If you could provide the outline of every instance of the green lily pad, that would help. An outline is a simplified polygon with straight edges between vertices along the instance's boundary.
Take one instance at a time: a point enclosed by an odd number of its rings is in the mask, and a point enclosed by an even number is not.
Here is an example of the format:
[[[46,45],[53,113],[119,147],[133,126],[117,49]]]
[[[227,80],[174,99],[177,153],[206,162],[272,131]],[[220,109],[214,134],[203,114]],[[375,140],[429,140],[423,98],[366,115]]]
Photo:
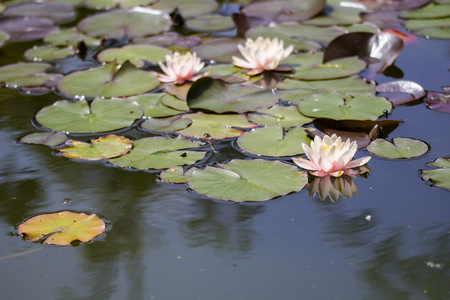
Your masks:
[[[74,140],[69,140],[69,143],[73,146],[68,148],[64,148],[56,149],[65,157],[76,159],[92,161],[99,160],[116,157],[124,155],[130,151],[134,142],[125,137],[111,134],[105,137],[99,137],[98,139],[90,141],[93,143],[87,143]]]
[[[232,114],[228,115],[224,114],[218,115],[207,114],[199,112],[195,114],[187,114],[182,116],[181,119],[188,119],[192,121],[192,123],[189,127],[177,131],[178,134],[194,138],[223,139],[228,138],[237,137],[243,134],[243,131],[235,128],[252,128],[256,126],[252,123],[250,123],[244,115],[238,115]]]
[[[103,66],[74,72],[64,77],[58,84],[58,88],[63,94],[72,96],[76,98],[81,98],[85,97],[89,98],[102,97],[108,98],[129,96],[141,94],[151,90],[158,86],[159,82],[155,72],[149,72],[137,69],[130,64],[126,63],[120,67],[113,63]]]
[[[161,172],[160,175],[161,180],[165,182],[176,183],[185,183],[187,182],[187,178],[191,175],[193,171],[197,169],[198,168],[191,168],[186,172],[184,172],[183,167],[179,166],[171,168],[170,168],[165,171]]]
[[[6,42],[9,40],[10,36],[8,33],[1,31],[0,32],[0,47]]]
[[[162,103],[168,107],[175,109],[182,112],[186,111],[190,108],[187,105],[186,101],[178,98],[174,96],[169,94],[166,94],[162,96],[160,100],[161,102]]]
[[[174,97],[170,95],[165,93],[150,93],[148,94],[144,94],[127,98],[126,101],[131,102],[137,102],[141,107],[144,111],[144,117],[149,117],[156,118],[172,116],[177,115],[183,112],[182,110],[176,109],[172,107],[167,106],[160,101],[167,96]]]
[[[104,50],[98,54],[98,59],[103,62],[115,62],[119,64],[122,64],[129,60],[135,67],[140,68],[145,65],[145,61],[156,64],[160,61],[165,61],[165,56],[171,53],[171,51],[165,48],[147,45],[129,45],[121,48],[109,48]]]
[[[67,47],[63,48],[50,46],[44,46],[40,47],[35,47],[28,50],[24,53],[25,57],[31,60],[37,61],[48,60],[56,60],[64,58],[74,54],[75,50],[71,47]]]
[[[310,97],[306,98],[300,102],[298,108],[301,113],[307,116],[319,118],[328,118],[336,120],[343,120],[347,119],[360,120],[376,120],[379,116],[383,115],[385,111],[389,113],[392,108],[392,104],[384,98],[365,94],[350,94],[342,95],[335,92],[327,94],[316,94]]]
[[[450,39],[450,27],[436,27],[432,28],[427,28],[420,30],[414,31],[419,35],[426,36],[427,38],[440,39]]]
[[[291,156],[303,154],[302,143],[309,145],[311,143],[311,139],[307,136],[308,134],[305,130],[305,128],[300,127],[296,127],[285,131],[280,125],[274,125],[261,128],[255,128],[245,133],[237,139],[237,144],[243,151],[258,155],[272,156],[275,157]]]
[[[85,5],[92,8],[97,9],[106,9],[108,10],[117,6],[121,8],[132,8],[136,6],[145,6],[150,4],[155,1],[153,0],[84,0]]]
[[[195,170],[188,178],[188,186],[193,190],[198,193],[214,199],[227,200],[236,202],[253,201],[266,201],[292,192],[296,192],[302,189],[308,181],[306,172],[300,171],[294,166],[283,163],[279,161],[269,161],[260,159],[248,160],[241,160],[235,159],[226,164],[219,164],[219,167],[215,167],[207,166],[204,170],[199,169]]]
[[[198,56],[206,60],[213,60],[216,62],[226,63],[230,63],[233,55],[237,55],[239,52],[237,46],[239,44],[244,44],[244,39],[235,37],[232,38],[224,37],[222,38],[217,38],[208,40],[197,46],[192,48],[192,52],[196,52]]]
[[[135,120],[142,117],[143,111],[137,103],[131,103],[116,99],[105,100],[103,99],[96,99],[89,105],[86,100],[82,99],[76,102],[70,102],[65,100],[55,102],[53,105],[45,107],[38,112],[35,119],[44,127],[57,131],[75,133],[88,133],[112,131],[131,126]]]
[[[235,26],[233,21],[230,16],[216,15],[206,15],[200,16],[195,18],[186,20],[185,26],[193,31],[204,32],[208,32],[228,30],[233,29]]]
[[[99,46],[101,43],[101,39],[93,38],[86,35],[80,32],[75,28],[71,28],[67,29],[61,29],[54,31],[48,34],[44,39],[45,42],[49,43],[54,46],[69,46],[76,47],[79,41],[83,41],[86,46]]]
[[[307,25],[296,23],[291,23],[287,24],[274,24],[271,29],[282,33],[291,37],[300,37],[320,42],[328,43],[336,37],[345,33],[345,30],[336,26],[330,27],[322,27]]]
[[[191,0],[187,1],[183,0],[160,0],[155,2],[152,6],[152,8],[166,11],[167,13],[171,13],[177,9],[179,14],[181,14],[183,18],[190,18],[211,13],[217,10],[219,7],[218,3],[214,0]]]
[[[122,10],[114,10],[107,12],[94,15],[86,18],[77,25],[81,31],[92,37],[116,38],[118,39],[126,37],[129,38],[134,38],[157,34],[169,30],[172,23],[168,14],[166,13],[148,8],[139,7],[138,9]]]
[[[335,59],[324,64],[320,63],[313,63],[307,64],[294,68],[294,74],[286,75],[292,78],[302,80],[318,80],[340,78],[345,77],[356,74],[360,72],[366,68],[366,63],[356,57],[347,57],[345,58]]]
[[[173,132],[184,129],[193,123],[190,119],[182,118],[179,116],[174,116],[167,118],[151,118],[147,120],[141,124],[141,128],[148,131],[155,132],[162,132],[166,133]]]
[[[367,150],[371,153],[377,156],[390,159],[404,159],[417,157],[422,155],[429,151],[429,146],[422,141],[414,139],[397,137],[393,139],[393,144],[387,141],[382,139],[377,139],[373,141],[367,146]]]
[[[412,10],[407,10],[400,13],[401,18],[412,19],[433,19],[438,18],[449,17],[450,15],[450,5],[438,5],[434,3],[429,3],[429,4],[418,9]]]
[[[40,86],[44,85],[46,81],[49,81],[53,79],[63,75],[57,74],[53,74],[43,73],[52,65],[44,63],[17,63],[0,67],[0,81],[7,85],[15,87],[20,86],[27,87]]]
[[[420,19],[414,20],[416,19],[409,20],[404,24],[405,28],[412,31],[416,31],[425,29],[430,28],[448,28],[450,25],[450,17],[445,17],[447,18],[433,19]]]
[[[330,10],[324,10],[325,14],[310,19],[301,23],[308,25],[322,26],[345,25],[349,25],[361,22],[360,14],[365,11],[363,9],[355,7],[337,5],[333,5]]]
[[[293,106],[282,106],[277,104],[269,108],[263,108],[255,110],[258,113],[252,113],[248,115],[248,119],[252,122],[261,125],[273,125],[278,124],[283,127],[291,127],[300,126],[310,122],[314,119],[303,115],[299,113],[297,107]]]
[[[450,158],[441,157],[435,160],[434,162],[428,163],[428,165],[438,167],[438,169],[428,170],[421,170],[422,178],[425,181],[431,181],[433,184],[435,186],[447,189],[450,189]]]
[[[187,96],[187,103],[190,108],[205,109],[211,111],[220,113],[227,112],[232,112],[243,113],[248,111],[252,111],[260,107],[270,107],[278,101],[277,97],[270,91],[256,86],[245,85],[241,84],[229,84],[220,79],[214,79],[210,77],[204,77],[194,82]]]
[[[56,213],[39,215],[31,218],[18,226],[18,233],[27,237],[28,241],[36,241],[48,236],[43,243],[48,244],[53,244],[61,246],[69,245],[73,241],[78,240],[82,242],[87,242],[104,232],[106,225],[96,214],[87,215],[83,213],[75,213],[66,211]]]
[[[55,147],[64,143],[68,140],[68,138],[65,134],[61,133],[49,132],[35,132],[37,133],[32,133],[25,136],[20,139],[20,143],[33,144],[40,144],[45,145],[51,147]]]
[[[75,18],[75,12],[73,7],[69,5],[61,3],[44,2],[42,3],[25,3],[9,7],[3,11],[2,16],[5,17],[16,17],[39,18],[44,18],[49,19],[56,23],[65,23],[71,21]]]
[[[154,169],[164,169],[182,165],[189,165],[193,164],[199,160],[203,159],[207,152],[203,151],[182,150],[185,149],[195,148],[203,145],[203,143],[197,141],[193,142],[186,139],[180,136],[176,138],[156,137],[145,138],[134,141],[133,150],[126,155],[121,157],[110,159],[108,161],[113,164],[122,168],[134,168],[139,170]]]

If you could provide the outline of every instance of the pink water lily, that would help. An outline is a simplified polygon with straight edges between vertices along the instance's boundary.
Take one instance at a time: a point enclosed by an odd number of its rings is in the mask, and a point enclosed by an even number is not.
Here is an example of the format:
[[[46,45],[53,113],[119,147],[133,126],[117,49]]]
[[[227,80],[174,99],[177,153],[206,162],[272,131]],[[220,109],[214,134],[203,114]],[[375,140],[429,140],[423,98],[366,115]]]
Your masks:
[[[255,75],[267,70],[276,70],[280,62],[289,56],[294,49],[292,45],[284,49],[284,42],[275,37],[272,41],[268,38],[259,37],[254,41],[251,39],[247,39],[244,46],[238,44],[238,48],[244,59],[234,56],[232,58],[232,63],[236,66],[250,70],[246,75]]]
[[[205,75],[202,74],[195,76],[203,67],[204,63],[201,59],[197,57],[196,53],[191,53],[181,54],[177,52],[172,55],[166,55],[166,66],[160,60],[159,65],[165,74],[158,74],[158,79],[162,82],[174,82],[178,84],[182,84],[186,81],[194,81]]]
[[[293,158],[294,163],[300,167],[309,171],[313,176],[323,177],[327,175],[338,177],[344,174],[352,176],[364,172],[357,168],[366,164],[371,159],[370,155],[365,157],[351,161],[357,150],[357,145],[355,141],[351,142],[350,139],[343,143],[341,138],[333,134],[331,137],[327,135],[322,140],[320,137],[316,136],[312,142],[310,147],[303,143],[302,148],[309,160],[301,158]]]

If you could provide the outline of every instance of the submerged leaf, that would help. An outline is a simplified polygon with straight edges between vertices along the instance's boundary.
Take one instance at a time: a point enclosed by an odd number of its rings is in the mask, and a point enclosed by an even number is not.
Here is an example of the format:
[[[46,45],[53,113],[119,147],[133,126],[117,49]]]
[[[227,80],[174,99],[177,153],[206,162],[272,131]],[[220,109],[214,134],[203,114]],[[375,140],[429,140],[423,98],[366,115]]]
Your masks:
[[[29,219],[25,222],[19,225],[18,230],[18,234],[26,236],[29,241],[36,241],[48,236],[43,243],[47,244],[53,244],[61,246],[65,246],[76,240],[83,242],[87,242],[104,232],[106,225],[96,214],[87,215],[83,213],[75,213],[66,211],[56,213],[39,215]]]
[[[235,159],[225,164],[219,164],[219,167],[214,167],[208,166],[204,169],[196,169],[188,178],[188,186],[193,190],[198,193],[214,199],[227,200],[236,202],[251,201],[264,201],[290,193],[299,191],[304,187],[307,182],[307,174],[303,171],[299,171],[297,167],[283,163],[279,161],[269,161],[260,159],[248,160],[241,160]]]

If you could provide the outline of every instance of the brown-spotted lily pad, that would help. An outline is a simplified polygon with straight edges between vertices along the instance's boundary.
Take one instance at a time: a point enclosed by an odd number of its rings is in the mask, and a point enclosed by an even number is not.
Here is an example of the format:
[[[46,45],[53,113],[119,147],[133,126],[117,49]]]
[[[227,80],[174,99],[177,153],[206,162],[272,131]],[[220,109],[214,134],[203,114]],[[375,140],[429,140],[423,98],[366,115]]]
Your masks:
[[[18,226],[18,233],[27,237],[28,240],[33,241],[37,241],[47,236],[44,242],[46,244],[53,244],[61,246],[65,246],[77,240],[84,242],[88,242],[97,236],[104,232],[106,225],[96,214],[87,215],[83,213],[75,213],[68,211],[64,211],[56,213],[39,215],[31,218]]]
[[[124,155],[130,151],[134,142],[125,137],[111,134],[110,135],[93,140],[89,143],[82,142],[74,140],[70,140],[67,142],[73,146],[68,148],[63,148],[57,149],[62,155],[69,158],[92,161],[99,160],[116,157]]]

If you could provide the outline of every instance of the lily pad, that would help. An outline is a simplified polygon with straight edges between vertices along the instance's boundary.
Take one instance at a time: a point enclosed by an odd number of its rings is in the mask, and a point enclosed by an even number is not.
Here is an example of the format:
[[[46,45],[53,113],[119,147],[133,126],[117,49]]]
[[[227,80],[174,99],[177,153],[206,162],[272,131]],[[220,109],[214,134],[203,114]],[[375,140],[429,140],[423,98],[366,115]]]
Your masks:
[[[333,5],[322,11],[324,13],[311,19],[303,21],[302,23],[308,25],[322,26],[345,25],[349,25],[357,23],[360,23],[361,19],[360,17],[360,13],[364,12],[364,9],[357,7],[345,6],[337,5]]]
[[[131,8],[137,6],[145,6],[150,4],[155,1],[153,0],[84,0],[85,5],[92,8],[97,9],[105,9],[110,10],[108,9],[114,8],[118,6],[121,8]]]
[[[194,82],[187,95],[187,103],[190,108],[205,109],[211,111],[220,113],[227,112],[232,112],[243,113],[248,111],[252,111],[260,107],[270,107],[278,101],[277,97],[270,91],[259,87],[239,84],[229,84],[220,79],[214,79],[210,77],[204,77]]]
[[[82,99],[76,102],[71,102],[64,100],[55,102],[53,105],[45,107],[38,112],[35,119],[44,127],[57,131],[75,133],[88,133],[112,131],[131,126],[135,120],[142,117],[143,111],[137,103],[131,103],[116,99],[105,100],[103,99],[96,99],[89,105],[86,100]]]
[[[38,39],[43,38],[49,33],[58,29],[54,24],[52,20],[44,18],[17,17],[16,17],[9,18],[0,18],[0,31],[8,33],[10,36],[10,41],[14,42],[21,41],[29,41]]]
[[[63,48],[50,46],[43,46],[41,47],[34,47],[28,50],[24,53],[25,57],[31,60],[37,61],[48,60],[56,60],[64,58],[69,56],[75,54],[75,50],[71,47],[67,47]]]
[[[188,119],[192,121],[192,123],[189,127],[177,131],[178,134],[194,138],[223,139],[228,138],[237,137],[243,134],[242,130],[235,128],[252,128],[256,126],[252,123],[250,123],[244,115],[226,114],[216,115],[199,112],[195,114],[187,114],[182,116],[181,119]]]
[[[167,118],[151,118],[147,120],[141,124],[141,128],[148,131],[155,132],[162,132],[166,133],[173,132],[184,129],[193,123],[190,119],[182,118],[179,116],[174,116]]]
[[[191,168],[186,172],[184,172],[183,167],[179,166],[171,168],[170,168],[165,171],[161,172],[160,175],[161,180],[165,182],[176,183],[185,183],[187,182],[187,178],[191,175],[193,171],[197,169],[198,168]]]
[[[450,158],[441,157],[437,159],[433,162],[427,164],[431,166],[439,167],[438,169],[428,170],[421,170],[422,178],[425,181],[429,181],[433,182],[433,185],[441,188],[450,189]]]
[[[174,97],[170,95],[165,93],[150,93],[148,94],[144,94],[127,98],[126,101],[131,102],[137,102],[141,107],[144,111],[144,117],[149,117],[156,118],[172,116],[177,115],[183,112],[183,110],[176,109],[172,107],[167,106],[161,101],[163,97],[169,97],[167,96]]]
[[[56,149],[65,157],[76,159],[93,161],[116,157],[124,155],[130,151],[134,142],[125,137],[111,134],[105,137],[100,137],[96,140],[92,140],[91,143],[86,143],[74,140],[69,140],[69,144],[73,146],[68,148],[64,148]]]
[[[54,46],[69,46],[76,47],[79,42],[82,41],[84,42],[86,46],[98,46],[102,43],[100,39],[93,38],[86,35],[78,31],[77,28],[70,28],[68,29],[61,29],[53,31],[45,36],[44,41]]]
[[[198,147],[204,144],[198,141],[192,142],[180,136],[176,138],[156,137],[145,138],[134,141],[132,151],[126,155],[121,157],[110,159],[108,161],[113,164],[122,168],[134,168],[139,170],[154,169],[164,169],[182,165],[189,165],[193,164],[199,160],[203,159],[206,154],[206,151],[200,151],[184,150]]]
[[[25,136],[20,139],[21,144],[22,143],[31,144],[40,144],[45,145],[51,147],[55,147],[64,143],[68,140],[68,138],[65,134],[61,133],[49,132],[35,132],[37,133],[32,133]]]
[[[296,127],[285,131],[280,125],[274,125],[261,128],[255,128],[245,133],[237,139],[237,144],[244,152],[248,152],[253,154],[277,157],[300,155],[304,153],[301,146],[304,143],[310,145],[311,140],[303,127]]]
[[[324,64],[312,62],[312,63],[303,65],[299,67],[295,67],[292,75],[288,76],[295,79],[304,80],[315,80],[332,79],[345,77],[356,74],[360,72],[366,68],[366,63],[363,61],[355,57],[349,57],[332,60]]]
[[[417,157],[422,155],[429,151],[429,146],[422,141],[414,139],[397,137],[393,139],[393,144],[387,141],[382,139],[377,139],[373,141],[368,145],[367,150],[371,153],[377,156],[390,159],[404,159]]]
[[[447,18],[431,19],[419,19],[415,20],[415,19],[407,21],[405,24],[405,28],[409,30],[414,31],[422,30],[430,28],[448,28],[450,25],[450,17],[445,17]]]
[[[110,48],[104,50],[98,54],[98,59],[103,62],[115,62],[119,64],[123,64],[127,61],[129,61],[138,68],[144,67],[146,61],[155,64],[161,61],[165,61],[165,56],[171,53],[171,51],[165,48],[147,45],[129,45],[121,48]]]
[[[160,100],[161,102],[162,103],[168,107],[169,107],[182,112],[186,111],[190,108],[187,105],[186,101],[178,98],[174,96],[169,94],[166,94],[162,96]]]
[[[44,2],[42,3],[25,3],[9,7],[3,11],[2,16],[5,17],[9,17],[46,18],[51,20],[56,23],[64,23],[72,21],[76,17],[75,12],[73,7],[69,5],[61,3]]]
[[[269,108],[263,108],[255,110],[258,113],[253,113],[248,115],[248,119],[252,122],[261,125],[273,125],[278,124],[283,127],[291,127],[300,126],[310,122],[314,119],[303,115],[299,113],[297,107],[293,106],[282,106],[277,104]]]
[[[115,10],[91,16],[86,18],[78,24],[79,28],[88,35],[92,37],[117,38],[134,38],[157,34],[168,30],[172,23],[168,14],[154,9],[139,7],[134,8],[136,9],[124,10]]]
[[[149,72],[137,69],[130,64],[126,63],[120,67],[116,63],[111,63],[104,66],[74,72],[64,77],[58,84],[58,88],[63,94],[72,96],[76,98],[88,97],[87,98],[103,97],[107,98],[137,95],[151,90],[158,86],[159,82],[155,72]]]
[[[450,95],[449,93],[429,92],[428,93],[427,98],[425,101],[426,105],[427,103],[428,108],[438,111],[450,114]]]
[[[48,244],[53,244],[61,246],[69,245],[72,242],[78,240],[82,242],[87,242],[104,232],[106,225],[96,214],[87,215],[83,213],[76,213],[65,211],[56,213],[39,215],[31,218],[18,226],[18,233],[21,235],[25,235],[29,241],[36,241],[48,236],[43,243]]]
[[[222,38],[217,38],[208,40],[197,46],[191,49],[192,51],[197,53],[198,56],[206,60],[214,60],[215,62],[230,63],[232,56],[239,53],[237,46],[239,43],[243,43],[245,41],[241,38],[231,38],[226,37]]]
[[[152,8],[163,10],[170,13],[178,9],[178,13],[184,18],[190,18],[211,13],[217,10],[219,7],[218,3],[214,0],[192,0],[188,1],[182,0],[158,0],[160,1],[155,1],[156,3],[152,5]]]
[[[203,32],[210,32],[228,30],[233,29],[235,26],[233,21],[230,16],[216,15],[206,15],[200,16],[195,18],[189,19],[185,22],[186,27],[194,31]]]
[[[431,28],[427,28],[420,30],[414,31],[419,35],[420,35],[424,36],[428,38],[439,39],[450,39],[450,28],[448,27],[435,27]]]
[[[392,108],[392,104],[384,98],[365,94],[353,94],[349,93],[344,95],[334,92],[327,94],[317,94],[307,98],[300,102],[298,108],[301,113],[307,116],[321,118],[329,118],[337,120],[351,119],[356,120],[375,120],[385,112],[390,112]]]
[[[279,161],[269,161],[260,159],[248,160],[241,160],[235,159],[226,164],[218,164],[219,167],[214,167],[208,166],[204,169],[197,169],[190,175],[187,182],[189,187],[193,190],[198,193],[214,199],[227,200],[236,202],[253,201],[265,201],[277,197],[301,190],[307,182],[307,175],[305,171],[300,171],[294,166],[283,163]]]
[[[429,3],[429,4],[418,9],[413,10],[409,10],[401,12],[400,15],[402,18],[411,19],[430,19],[441,18],[450,16],[450,5],[440,5],[433,3]]]
[[[7,85],[15,87],[19,86],[26,87],[42,86],[47,82],[55,79],[59,79],[62,75],[58,74],[53,74],[43,73],[52,65],[44,63],[18,63],[4,66],[0,68],[0,81]]]
[[[10,39],[10,35],[8,33],[0,31],[0,47],[6,42]]]
[[[402,80],[394,81],[381,84],[376,86],[375,90],[380,93],[395,93],[397,94],[387,98],[395,105],[398,105],[407,103],[423,97],[426,93],[422,86],[414,82],[410,81]]]

